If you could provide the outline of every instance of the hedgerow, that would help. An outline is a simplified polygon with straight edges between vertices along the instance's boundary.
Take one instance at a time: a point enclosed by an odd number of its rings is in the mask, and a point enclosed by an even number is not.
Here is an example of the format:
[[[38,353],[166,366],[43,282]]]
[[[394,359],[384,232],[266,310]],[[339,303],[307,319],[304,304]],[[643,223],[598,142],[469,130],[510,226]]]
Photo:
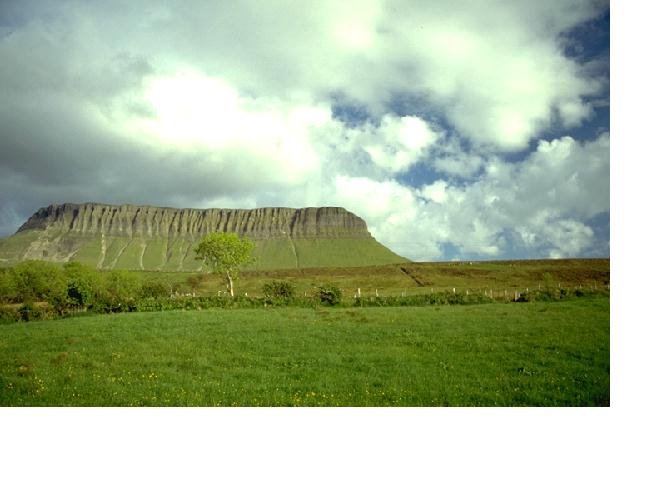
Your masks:
[[[113,271],[103,272],[76,262],[68,263],[63,266],[41,261],[27,261],[10,268],[0,269],[0,321],[7,322],[49,319],[89,312],[103,314],[141,311],[199,310],[213,308],[320,307],[341,306],[364,307],[388,307],[481,304],[495,302],[557,301],[575,297],[610,294],[607,290],[567,289],[553,285],[553,280],[545,277],[546,288],[493,296],[492,292],[468,291],[443,291],[421,294],[394,296],[368,295],[345,299],[340,288],[331,284],[316,285],[302,296],[297,296],[293,284],[287,281],[272,280],[263,284],[263,297],[221,295],[217,296],[196,295],[152,277],[142,282],[137,275],[127,271]],[[192,285],[200,285],[200,278],[192,277],[187,281]]]

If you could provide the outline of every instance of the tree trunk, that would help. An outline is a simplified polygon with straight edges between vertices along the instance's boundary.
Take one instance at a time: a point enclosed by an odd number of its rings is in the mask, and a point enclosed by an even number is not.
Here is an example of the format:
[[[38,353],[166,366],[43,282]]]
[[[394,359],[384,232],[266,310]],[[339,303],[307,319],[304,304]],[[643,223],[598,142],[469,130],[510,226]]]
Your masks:
[[[228,285],[231,297],[233,298],[234,297],[233,280],[231,274],[228,272],[226,273],[227,277]]]

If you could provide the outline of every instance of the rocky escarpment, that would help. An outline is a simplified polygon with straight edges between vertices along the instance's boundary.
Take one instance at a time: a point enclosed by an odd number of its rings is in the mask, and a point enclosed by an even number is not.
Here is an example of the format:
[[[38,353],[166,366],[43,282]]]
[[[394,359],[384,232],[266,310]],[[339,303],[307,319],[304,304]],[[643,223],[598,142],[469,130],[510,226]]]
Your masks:
[[[165,237],[198,236],[212,232],[234,232],[256,239],[288,236],[295,238],[371,238],[364,220],[341,207],[300,208],[216,209],[182,209],[127,205],[116,206],[92,203],[76,204],[67,203],[40,208],[17,232],[35,229],[63,231],[85,234],[104,234],[108,236],[147,237],[160,236]]]
[[[102,269],[124,269],[190,271],[201,270],[202,262],[196,259],[195,249],[202,236],[211,232],[233,232],[252,238],[255,244],[253,269],[362,266],[406,262],[374,239],[361,218],[339,207],[231,209],[182,209],[127,205],[118,206],[93,203],[73,204],[69,203],[41,208],[12,236],[0,241],[0,265],[11,265],[22,260],[37,259],[58,262],[78,261]]]

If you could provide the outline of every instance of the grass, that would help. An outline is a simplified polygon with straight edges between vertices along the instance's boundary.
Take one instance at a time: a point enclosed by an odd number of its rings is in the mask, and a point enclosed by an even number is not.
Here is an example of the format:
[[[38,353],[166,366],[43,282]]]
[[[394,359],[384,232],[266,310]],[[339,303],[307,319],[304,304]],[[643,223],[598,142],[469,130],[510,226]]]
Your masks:
[[[343,295],[349,299],[360,288],[363,296],[378,294],[383,295],[409,295],[452,290],[493,291],[495,297],[505,293],[512,298],[515,291],[536,290],[547,287],[544,275],[549,274],[552,279],[551,285],[571,289],[580,286],[586,289],[604,289],[610,282],[610,263],[608,259],[563,259],[559,260],[538,260],[462,263],[455,262],[390,264],[361,267],[313,268],[273,270],[249,270],[242,273],[236,285],[240,294],[248,293],[251,297],[260,295],[263,284],[271,280],[286,280],[294,285],[298,294],[310,293],[314,287],[328,283],[333,284],[343,289]],[[214,294],[225,288],[220,279],[210,275],[198,275],[197,284],[189,287],[199,294]],[[166,274],[146,272],[141,276],[167,280],[170,284],[185,284],[188,278],[196,277],[196,273],[172,273]]]
[[[13,264],[17,262],[28,248],[32,242],[38,238],[40,231],[34,230],[26,230],[4,238],[0,238],[0,264],[2,265]]]
[[[167,243],[167,239],[160,237],[154,237],[151,239],[147,239],[143,242],[146,244],[146,249],[144,253],[143,260],[144,268],[153,269],[161,269],[164,264],[164,257],[166,253]]]
[[[119,269],[140,268],[141,256],[143,249],[141,239],[132,238],[134,239],[129,239],[127,245],[122,252],[118,255],[118,259],[115,267]]]
[[[314,239],[286,237],[256,240],[255,263],[251,268],[257,270],[321,266],[356,266],[408,262],[405,258],[399,256],[371,238],[320,238]],[[181,271],[195,271],[201,268],[201,262],[196,260],[193,250],[199,240],[198,236],[181,236],[172,238],[156,235],[152,237],[106,236],[106,250],[101,266],[106,269],[134,269]],[[69,238],[72,248],[68,248],[63,258],[73,252],[72,259],[95,267],[102,257],[102,241],[98,234],[64,232],[51,234],[52,238],[60,237]],[[43,231],[27,230],[0,240],[0,265],[10,265],[18,262],[33,242],[43,235]]]
[[[355,266],[363,266],[391,264],[409,261],[399,256],[373,239],[368,238],[362,239],[330,239],[319,238],[315,239],[293,239],[298,257],[298,267],[304,268],[320,266],[336,267]],[[267,265],[263,269],[271,269]]]
[[[74,260],[75,260],[91,267],[96,267],[100,259],[101,236],[97,234],[94,238],[90,238],[85,241],[74,256]]]
[[[600,406],[609,405],[609,302],[607,298],[583,298],[564,302],[404,308],[346,308],[177,311],[78,317],[53,321],[0,325],[0,406],[494,406]]]

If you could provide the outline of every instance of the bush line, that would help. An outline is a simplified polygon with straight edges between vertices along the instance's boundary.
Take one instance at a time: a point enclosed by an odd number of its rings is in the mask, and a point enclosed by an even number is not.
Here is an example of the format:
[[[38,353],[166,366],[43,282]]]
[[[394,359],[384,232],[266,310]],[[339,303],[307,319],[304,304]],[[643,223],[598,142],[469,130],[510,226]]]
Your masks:
[[[5,322],[28,321],[51,319],[88,314],[103,314],[129,312],[144,312],[200,310],[216,308],[241,309],[276,307],[305,307],[309,308],[330,307],[406,307],[484,304],[502,302],[544,302],[558,300],[569,300],[580,297],[597,297],[608,296],[608,292],[598,291],[583,291],[578,289],[556,299],[544,292],[521,294],[518,299],[505,300],[501,298],[492,299],[482,293],[472,293],[468,294],[448,292],[440,292],[421,295],[353,298],[333,304],[322,301],[320,297],[301,297],[288,299],[277,297],[239,297],[233,298],[226,296],[219,297],[211,296],[185,297],[149,297],[127,300],[84,308],[57,309],[48,303],[27,303],[18,307],[10,305],[0,306],[0,321]]]
[[[0,269],[0,304],[0,321],[7,322],[40,320],[90,313],[148,312],[178,310],[197,310],[215,308],[249,308],[293,306],[298,307],[342,306],[353,307],[386,307],[479,304],[495,302],[524,302],[561,300],[573,297],[591,295],[608,295],[609,291],[586,291],[580,288],[571,290],[553,286],[550,278],[545,289],[525,292],[509,297],[500,295],[493,297],[481,292],[444,291],[405,296],[357,296],[353,298],[343,298],[340,288],[330,284],[321,285],[304,296],[296,296],[294,285],[286,281],[273,280],[263,284],[263,297],[236,296],[207,296],[181,295],[165,284],[151,279],[142,283],[136,276],[125,271],[113,271],[103,273],[78,263],[68,263],[61,267],[41,261],[26,261],[12,268]]]

